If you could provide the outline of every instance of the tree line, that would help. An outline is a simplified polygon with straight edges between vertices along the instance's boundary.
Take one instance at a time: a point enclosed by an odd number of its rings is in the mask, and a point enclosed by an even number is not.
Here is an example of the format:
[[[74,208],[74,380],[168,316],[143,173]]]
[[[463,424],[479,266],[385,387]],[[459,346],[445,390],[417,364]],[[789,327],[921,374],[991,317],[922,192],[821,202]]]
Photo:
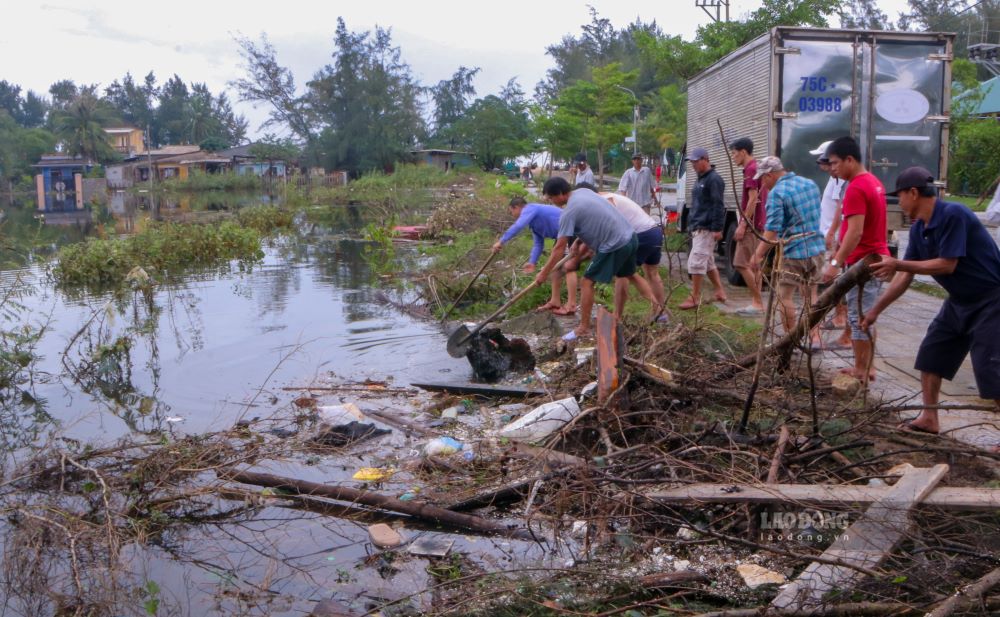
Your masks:
[[[241,76],[229,84],[240,101],[266,106],[269,116],[261,129],[289,136],[281,140],[270,135],[262,141],[270,156],[298,154],[302,165],[346,170],[354,176],[372,170],[390,170],[399,163],[412,160],[411,151],[424,147],[472,152],[483,169],[494,169],[515,158],[546,150],[562,160],[584,151],[597,166],[626,167],[632,150],[623,143],[633,126],[633,107],[639,107],[637,148],[647,154],[680,149],[685,140],[686,81],[725,55],[778,25],[828,27],[832,23],[856,28],[953,31],[959,33],[955,55],[963,58],[971,35],[987,24],[1000,31],[1000,0],[910,0],[906,13],[889,18],[874,0],[764,0],[759,9],[732,21],[703,23],[690,41],[663,32],[656,21],[636,21],[619,29],[591,7],[590,22],[545,49],[555,64],[530,94],[513,78],[496,92],[480,96],[473,85],[480,68],[459,66],[451,77],[428,86],[419,82],[387,28],[353,31],[338,18],[328,62],[304,80],[282,64],[265,34],[256,40],[240,36],[235,41],[243,61]],[[107,161],[111,156],[97,129],[112,122],[150,128],[153,144],[196,143],[211,150],[245,141],[248,121],[234,112],[225,92],[215,95],[203,84],[187,84],[176,75],[160,85],[152,73],[137,82],[130,74],[99,91],[96,85],[79,87],[69,80],[51,85],[48,98],[0,81],[0,174],[8,178],[23,174],[40,153],[61,142],[65,150]],[[996,129],[959,112],[953,132],[954,165],[963,174],[963,151],[968,151],[978,179],[996,172],[973,154],[984,143],[1000,143],[992,139]],[[982,68],[960,60],[955,62],[956,92],[974,88],[985,76]]]
[[[245,142],[249,125],[244,116],[235,112],[226,93],[213,94],[204,83],[187,83],[175,74],[161,85],[151,71],[139,82],[129,73],[102,89],[96,84],[77,85],[73,80],[61,80],[51,84],[46,97],[30,90],[23,92],[19,85],[0,79],[0,179],[10,183],[32,173],[31,165],[43,154],[59,149],[67,154],[89,158],[99,163],[108,163],[120,158],[110,144],[104,129],[115,126],[131,126],[147,131],[153,147],[168,144],[197,144],[208,150],[220,150]]]

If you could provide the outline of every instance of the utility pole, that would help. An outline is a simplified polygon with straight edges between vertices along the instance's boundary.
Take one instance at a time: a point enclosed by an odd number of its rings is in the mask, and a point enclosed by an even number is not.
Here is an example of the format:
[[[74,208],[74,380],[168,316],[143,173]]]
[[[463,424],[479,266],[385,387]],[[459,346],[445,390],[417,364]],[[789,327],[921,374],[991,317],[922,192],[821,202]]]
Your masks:
[[[627,92],[632,95],[634,101],[633,112],[633,130],[632,134],[633,150],[633,155],[637,154],[637,127],[639,115],[639,109],[637,96],[635,94],[632,90],[616,84],[616,88]]]
[[[725,22],[729,22],[730,18],[729,8],[730,2],[729,0],[695,0],[696,6],[700,8],[716,22],[722,21],[721,11],[724,6],[725,12]],[[709,9],[714,9],[714,16]]]

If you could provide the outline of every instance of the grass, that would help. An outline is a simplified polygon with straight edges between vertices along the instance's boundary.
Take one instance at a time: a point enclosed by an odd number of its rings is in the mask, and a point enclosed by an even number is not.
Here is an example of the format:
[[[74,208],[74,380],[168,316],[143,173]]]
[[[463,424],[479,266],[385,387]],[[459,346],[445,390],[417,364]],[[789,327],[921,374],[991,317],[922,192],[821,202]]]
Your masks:
[[[261,242],[264,235],[292,226],[292,213],[272,206],[261,206],[242,210],[235,219],[215,224],[198,225],[170,223],[155,223],[133,236],[106,239],[92,238],[87,241],[63,247],[57,254],[52,273],[57,283],[62,285],[119,286],[135,268],[141,268],[151,275],[164,275],[195,265],[211,265],[232,259],[255,260],[262,257]]]
[[[251,190],[261,188],[261,179],[251,174],[240,175],[233,173],[219,173],[211,174],[193,171],[186,179],[173,178],[165,181],[162,186],[167,191],[218,191],[241,190]]]
[[[943,199],[947,201],[956,202],[965,205],[972,210],[976,212],[984,212],[990,203],[990,198],[988,197],[982,200],[978,197],[974,196],[954,195],[949,195]]]
[[[947,291],[943,288],[937,285],[918,281],[913,281],[910,286],[911,289],[937,298],[946,299],[948,295]]]

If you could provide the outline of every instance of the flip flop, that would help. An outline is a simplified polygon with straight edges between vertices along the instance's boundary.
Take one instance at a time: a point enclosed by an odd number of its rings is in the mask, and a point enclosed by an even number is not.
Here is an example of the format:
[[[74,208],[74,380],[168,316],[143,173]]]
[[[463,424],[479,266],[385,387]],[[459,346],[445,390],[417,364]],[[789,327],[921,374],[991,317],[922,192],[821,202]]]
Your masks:
[[[567,316],[574,315],[577,311],[576,307],[569,309],[565,307],[559,307],[551,310],[552,314],[560,316]]]
[[[694,302],[686,301],[677,307],[682,310],[689,310],[694,309],[700,305]]]
[[[914,424],[913,423],[915,419],[911,419],[903,422],[896,427],[897,429],[911,432],[924,433],[924,434],[937,435],[940,433],[931,431]]]
[[[556,305],[554,306],[549,303],[546,303],[534,309],[537,312],[543,312],[548,311],[553,312],[559,309],[561,305]]]

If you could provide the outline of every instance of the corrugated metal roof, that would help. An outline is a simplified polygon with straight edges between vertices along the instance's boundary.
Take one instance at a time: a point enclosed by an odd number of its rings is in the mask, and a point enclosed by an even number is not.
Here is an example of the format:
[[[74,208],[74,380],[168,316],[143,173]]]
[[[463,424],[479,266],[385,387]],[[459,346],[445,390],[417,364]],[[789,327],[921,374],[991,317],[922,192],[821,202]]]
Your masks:
[[[956,103],[969,96],[974,92],[982,93],[983,97],[978,107],[973,113],[979,115],[1000,114],[1000,77],[995,77],[991,79],[980,83],[976,90],[969,90],[954,97]]]

